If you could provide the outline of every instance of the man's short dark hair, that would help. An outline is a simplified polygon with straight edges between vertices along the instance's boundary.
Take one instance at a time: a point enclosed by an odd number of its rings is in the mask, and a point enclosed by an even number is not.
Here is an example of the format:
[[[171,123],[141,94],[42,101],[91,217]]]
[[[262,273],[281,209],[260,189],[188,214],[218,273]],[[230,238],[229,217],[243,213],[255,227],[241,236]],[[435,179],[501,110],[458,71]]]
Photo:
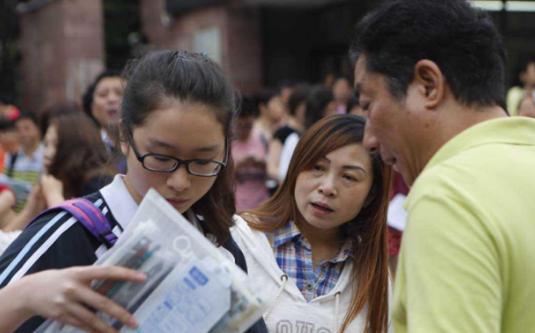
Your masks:
[[[391,94],[400,99],[405,96],[409,84],[413,78],[415,64],[422,59],[428,59],[436,63],[444,75],[448,85],[456,99],[462,104],[483,106],[504,105],[505,85],[505,66],[506,56],[502,41],[490,17],[482,11],[470,7],[469,1],[461,0],[396,0],[384,2],[381,6],[364,17],[357,26],[356,33],[350,50],[355,61],[361,54],[365,56],[367,70],[385,75]]]

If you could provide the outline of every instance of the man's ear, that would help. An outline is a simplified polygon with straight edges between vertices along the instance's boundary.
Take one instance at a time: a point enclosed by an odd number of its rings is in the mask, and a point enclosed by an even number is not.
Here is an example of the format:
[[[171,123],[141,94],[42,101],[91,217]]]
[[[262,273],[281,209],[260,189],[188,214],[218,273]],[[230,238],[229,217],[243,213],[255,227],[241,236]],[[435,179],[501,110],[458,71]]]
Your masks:
[[[424,106],[428,109],[435,109],[443,100],[445,95],[446,83],[444,75],[436,63],[428,59],[424,59],[417,62],[414,67],[414,73],[413,84],[416,84],[420,93],[424,101]]]

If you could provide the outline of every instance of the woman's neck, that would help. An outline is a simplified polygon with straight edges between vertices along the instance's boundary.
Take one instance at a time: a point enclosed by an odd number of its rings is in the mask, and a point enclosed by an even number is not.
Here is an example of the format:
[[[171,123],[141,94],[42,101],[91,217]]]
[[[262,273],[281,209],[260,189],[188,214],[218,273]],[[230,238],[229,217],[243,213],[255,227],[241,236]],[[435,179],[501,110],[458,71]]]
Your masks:
[[[343,238],[340,232],[340,228],[324,229],[319,229],[312,226],[307,221],[297,221],[296,225],[305,239],[309,242],[311,247],[314,266],[316,266],[323,261],[334,258],[339,252],[343,243]]]

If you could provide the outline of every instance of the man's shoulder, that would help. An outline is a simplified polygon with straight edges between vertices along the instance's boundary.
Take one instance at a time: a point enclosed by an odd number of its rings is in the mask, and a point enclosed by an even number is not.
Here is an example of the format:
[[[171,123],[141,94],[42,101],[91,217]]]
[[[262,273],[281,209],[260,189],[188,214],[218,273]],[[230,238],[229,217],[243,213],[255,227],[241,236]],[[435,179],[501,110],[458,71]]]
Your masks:
[[[452,181],[455,182],[455,177],[451,177],[452,175],[451,171],[448,165],[444,163],[441,163],[423,171],[417,178],[413,185],[411,187],[407,197],[406,205],[408,206],[424,197],[431,197],[444,195],[446,191],[449,192],[450,187],[447,183]]]

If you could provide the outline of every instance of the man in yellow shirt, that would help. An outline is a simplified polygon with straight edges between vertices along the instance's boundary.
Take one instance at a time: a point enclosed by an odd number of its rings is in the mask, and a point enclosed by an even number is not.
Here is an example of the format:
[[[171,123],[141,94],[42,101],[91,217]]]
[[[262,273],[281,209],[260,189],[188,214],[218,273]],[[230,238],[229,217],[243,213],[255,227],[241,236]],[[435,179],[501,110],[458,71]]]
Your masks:
[[[500,38],[489,16],[472,8],[466,0],[396,0],[385,2],[359,23],[352,50],[356,59],[355,83],[361,107],[369,113],[364,145],[381,154],[384,161],[397,169],[412,188],[407,199],[408,223],[404,234],[394,292],[393,322],[396,333],[405,332],[502,332],[535,332],[535,219],[535,176],[535,120],[521,117],[509,118],[504,109],[504,84],[505,52]]]

